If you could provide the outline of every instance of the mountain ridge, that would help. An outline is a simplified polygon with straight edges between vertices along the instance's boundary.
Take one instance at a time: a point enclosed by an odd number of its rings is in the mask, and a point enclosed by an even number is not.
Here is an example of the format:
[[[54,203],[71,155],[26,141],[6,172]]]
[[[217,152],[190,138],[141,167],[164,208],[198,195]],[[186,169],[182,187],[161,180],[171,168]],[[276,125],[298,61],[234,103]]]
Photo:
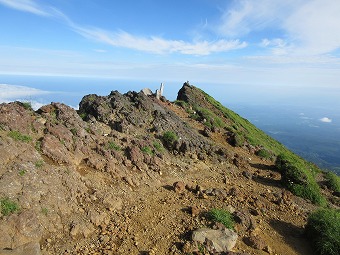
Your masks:
[[[0,132],[1,138],[0,197],[12,200],[21,207],[12,214],[0,216],[0,228],[4,234],[0,238],[0,249],[12,249],[12,254],[22,246],[30,248],[29,244],[35,245],[36,254],[91,254],[95,252],[105,254],[186,254],[200,252],[196,243],[191,240],[190,233],[201,226],[211,224],[205,213],[215,206],[231,211],[237,221],[235,228],[239,238],[232,254],[264,254],[268,253],[307,254],[312,250],[303,236],[290,237],[291,231],[302,232],[309,212],[318,208],[308,200],[322,204],[327,200],[333,207],[339,206],[338,196],[326,184],[319,186],[315,177],[321,178],[318,183],[325,182],[325,178],[319,170],[310,171],[314,166],[289,153],[287,149],[235,113],[227,109],[204,92],[186,82],[178,94],[177,100],[173,103],[162,97],[158,98],[141,92],[129,92],[122,94],[114,90],[107,96],[87,95],[81,100],[78,111],[60,103],[52,103],[34,111],[26,104],[18,102],[0,105]],[[305,189],[313,180],[312,187],[323,197],[320,201],[305,193]],[[294,196],[291,192],[310,199],[306,200]],[[297,169],[295,162],[300,162]]]

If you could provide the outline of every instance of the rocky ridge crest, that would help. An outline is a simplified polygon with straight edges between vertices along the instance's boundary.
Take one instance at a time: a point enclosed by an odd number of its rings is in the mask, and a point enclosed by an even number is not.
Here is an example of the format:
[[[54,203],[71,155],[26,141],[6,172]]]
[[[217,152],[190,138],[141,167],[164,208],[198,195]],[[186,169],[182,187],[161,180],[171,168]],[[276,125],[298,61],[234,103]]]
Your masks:
[[[0,215],[0,254],[269,254],[309,254],[310,248],[302,234],[308,212],[316,207],[309,202],[294,196],[280,185],[280,174],[275,169],[273,161],[256,155],[262,146],[252,146],[246,141],[235,147],[235,130],[228,128],[233,122],[211,106],[204,93],[186,82],[179,92],[177,104],[142,92],[130,92],[123,94],[113,90],[108,96],[86,95],[80,103],[78,111],[60,103],[52,103],[34,111],[24,103],[16,102],[0,105],[0,198],[10,200],[20,208],[12,213]],[[201,244],[192,238],[194,231],[206,225],[224,233],[223,227],[213,224],[205,214],[212,208],[224,208],[232,213],[236,221],[235,232],[239,236],[234,247],[217,251],[213,240]],[[174,133],[177,137],[170,144],[163,137],[166,132]]]

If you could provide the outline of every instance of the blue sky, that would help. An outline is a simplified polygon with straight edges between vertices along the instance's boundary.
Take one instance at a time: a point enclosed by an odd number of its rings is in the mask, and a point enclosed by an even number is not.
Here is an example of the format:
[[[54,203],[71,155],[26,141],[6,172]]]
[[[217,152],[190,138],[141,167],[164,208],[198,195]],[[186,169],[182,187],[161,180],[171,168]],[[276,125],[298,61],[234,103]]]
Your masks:
[[[86,89],[64,82],[65,86],[60,85],[56,96],[54,77],[102,78],[115,80],[132,80],[136,82],[165,82],[167,92],[174,97],[179,88],[174,86],[188,80],[202,88],[222,102],[237,100],[241,103],[252,101],[275,104],[279,101],[312,104],[328,104],[328,108],[340,107],[340,0],[180,0],[167,1],[145,0],[126,0],[122,1],[102,0],[0,0],[0,102],[22,99],[34,99],[38,96],[45,97],[52,101],[59,100],[67,102],[65,91],[70,91],[70,85],[75,93],[67,97],[75,99],[68,104],[77,105],[82,95],[91,92],[90,85],[86,85]],[[49,82],[45,81],[46,85],[34,79],[18,83],[2,79],[7,75],[21,75],[49,77]],[[49,101],[41,99],[38,106]],[[323,117],[329,117],[329,113],[325,112]],[[93,88],[93,93],[102,92]]]
[[[159,1],[153,0],[125,1],[95,0],[0,0],[0,74],[20,74],[105,77],[123,79],[179,81],[192,80],[201,82],[303,86],[340,86],[340,63],[339,59],[340,37],[340,2],[336,0],[239,0],[232,1],[212,0]]]

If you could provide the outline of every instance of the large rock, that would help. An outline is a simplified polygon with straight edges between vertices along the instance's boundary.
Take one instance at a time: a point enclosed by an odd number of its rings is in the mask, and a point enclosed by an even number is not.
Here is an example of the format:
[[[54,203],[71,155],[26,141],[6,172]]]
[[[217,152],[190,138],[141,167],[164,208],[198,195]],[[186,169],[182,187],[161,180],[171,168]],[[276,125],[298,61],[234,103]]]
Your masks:
[[[192,235],[192,240],[200,243],[205,244],[210,252],[226,252],[232,250],[236,243],[238,236],[234,231],[229,229],[217,230],[206,228],[200,228],[202,229],[195,230]]]
[[[7,131],[8,130],[15,130],[20,132],[24,134],[28,134],[32,133],[31,126],[34,120],[33,111],[30,109],[25,108],[23,103],[17,102],[11,102],[13,103],[4,104],[6,103],[0,104],[0,124],[1,128]]]

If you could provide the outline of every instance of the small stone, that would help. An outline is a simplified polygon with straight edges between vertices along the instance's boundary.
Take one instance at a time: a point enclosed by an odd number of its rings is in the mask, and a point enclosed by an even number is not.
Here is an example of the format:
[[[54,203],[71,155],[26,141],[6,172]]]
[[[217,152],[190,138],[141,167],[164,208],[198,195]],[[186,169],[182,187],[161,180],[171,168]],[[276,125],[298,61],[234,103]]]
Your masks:
[[[207,189],[203,192],[208,195],[213,195],[213,190],[211,187],[210,189]]]
[[[228,205],[226,209],[226,210],[232,214],[237,210],[231,205]]]
[[[229,184],[229,180],[228,176],[224,176],[224,181],[223,179],[224,184]]]
[[[250,180],[252,179],[252,173],[251,173],[247,171],[243,171],[242,174],[243,176]]]
[[[173,185],[174,189],[176,193],[183,193],[185,190],[185,185],[182,181],[178,181],[177,183],[176,181]]]
[[[268,254],[272,254],[273,252],[271,247],[267,245],[267,246],[264,247],[263,250],[264,251],[268,253]]]
[[[257,235],[251,234],[250,237],[245,239],[246,244],[251,247],[255,249],[262,250],[266,247],[266,243],[265,242],[261,237]]]
[[[104,235],[100,237],[100,241],[105,244],[109,242],[110,241],[110,237],[106,235]]]
[[[201,193],[200,198],[207,199],[208,197],[209,196],[204,193]]]
[[[239,191],[236,187],[232,187],[229,191],[229,195],[234,196],[238,196],[240,192]]]
[[[192,206],[191,208],[191,212],[192,216],[196,216],[199,215],[200,211],[200,209],[196,206]]]
[[[186,184],[186,188],[187,190],[192,192],[196,191],[196,184],[192,182],[188,182],[190,183]]]

